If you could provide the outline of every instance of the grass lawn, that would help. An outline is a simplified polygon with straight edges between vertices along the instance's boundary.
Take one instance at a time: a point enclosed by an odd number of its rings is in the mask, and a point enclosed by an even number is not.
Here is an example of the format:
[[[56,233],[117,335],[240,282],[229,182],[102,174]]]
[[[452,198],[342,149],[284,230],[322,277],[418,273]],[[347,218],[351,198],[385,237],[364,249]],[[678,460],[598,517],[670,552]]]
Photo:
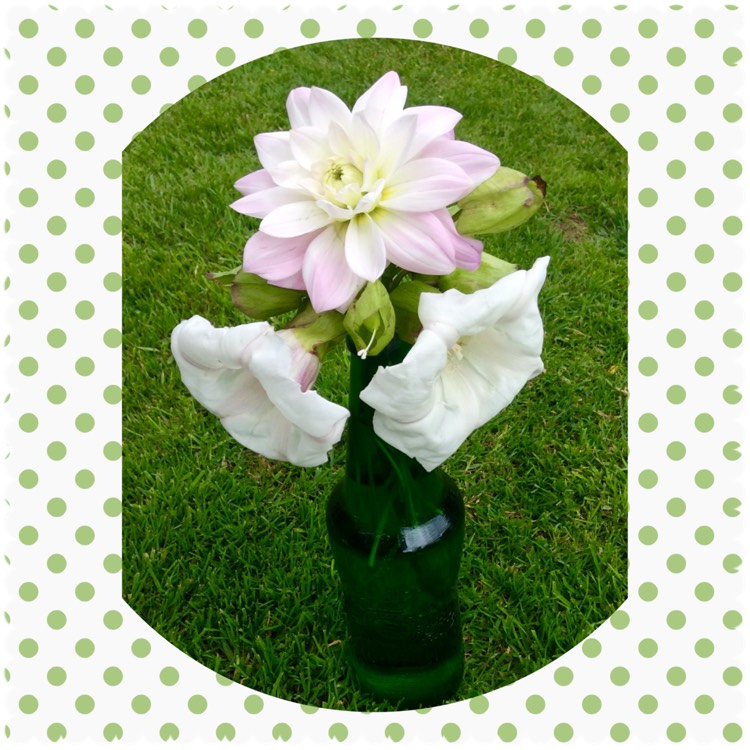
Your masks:
[[[301,84],[332,89],[349,105],[384,72],[395,68],[409,87],[408,104],[444,104],[464,113],[455,135],[496,153],[505,165],[545,177],[548,202],[528,225],[485,240],[485,249],[527,268],[541,255],[551,255],[548,278],[539,300],[545,327],[545,373],[533,380],[504,412],[473,434],[444,467],[464,492],[468,520],[460,583],[466,654],[465,678],[457,697],[463,699],[495,689],[530,673],[572,648],[613,612],[626,597],[627,206],[625,150],[591,118],[545,85],[504,65],[470,53],[427,43],[389,40],[351,40],[284,51],[225,74],[174,105],[136,138],[124,155],[124,476],[123,589],[126,602],[161,634],[193,658],[229,678],[270,695],[317,706],[367,711],[393,708],[361,695],[348,677],[343,655],[344,623],[325,528],[325,499],[344,468],[345,441],[334,448],[328,465],[308,470],[267,460],[239,446],[184,388],[169,349],[170,332],[178,322],[198,313],[218,326],[248,322],[205,274],[239,266],[245,242],[259,222],[231,211],[235,180],[259,167],[251,139],[255,133],[289,129],[284,105],[288,91]],[[329,399],[346,404],[347,364],[343,346],[327,358],[316,388]]]

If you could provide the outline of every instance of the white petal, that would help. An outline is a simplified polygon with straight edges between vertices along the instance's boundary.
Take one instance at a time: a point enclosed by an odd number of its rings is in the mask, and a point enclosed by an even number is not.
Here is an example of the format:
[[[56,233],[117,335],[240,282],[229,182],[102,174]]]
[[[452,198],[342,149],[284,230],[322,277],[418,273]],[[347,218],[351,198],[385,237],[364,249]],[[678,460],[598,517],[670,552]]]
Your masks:
[[[326,132],[317,128],[309,127],[301,127],[290,132],[290,144],[294,159],[306,170],[310,170],[313,164],[330,157],[330,151],[328,145]]]
[[[391,71],[382,76],[379,80],[358,98],[352,109],[353,113],[362,112],[374,129],[379,129],[388,125],[402,113],[407,95],[407,87],[400,84],[398,73]]]
[[[345,240],[345,257],[350,269],[358,276],[370,281],[375,281],[381,276],[386,266],[386,253],[383,235],[378,227],[367,213],[356,214],[349,222]]]
[[[275,184],[269,173],[264,169],[260,169],[241,178],[235,182],[234,187],[237,190],[243,195],[248,195],[258,191],[270,188],[275,187]]]
[[[328,214],[333,219],[341,221],[347,221],[354,216],[354,209],[348,208],[343,208],[325,199],[316,200],[316,205]]]
[[[245,271],[256,274],[278,286],[301,290],[306,289],[301,274],[305,251],[317,233],[310,233],[290,238],[276,238],[259,231],[249,238],[245,246],[243,260],[243,267]]]
[[[316,87],[312,87],[308,103],[310,125],[321,130],[327,131],[329,124],[334,121],[347,128],[351,120],[351,113],[345,103],[338,97],[330,91]]]
[[[276,208],[292,202],[298,202],[307,198],[304,192],[275,186],[246,195],[231,204],[231,208],[242,214],[262,219]]]
[[[393,173],[406,162],[416,130],[418,119],[416,115],[404,115],[393,122],[386,131],[382,139],[383,147],[380,157],[379,165],[381,174],[388,180]]]
[[[450,107],[428,105],[406,108],[403,113],[407,115],[416,115],[418,120],[414,138],[407,158],[412,158],[432,141],[451,132],[463,115]]]
[[[431,211],[443,208],[461,198],[469,191],[470,182],[463,170],[446,160],[434,158],[426,158],[407,162],[390,177],[380,202],[381,206],[402,211]]]
[[[419,152],[416,158],[436,157],[445,159],[460,167],[471,180],[471,190],[492,176],[500,166],[500,161],[497,156],[471,143],[453,140],[452,138],[442,137],[431,142]]]
[[[265,169],[269,169],[284,161],[292,159],[289,135],[288,131],[282,132],[273,132],[257,134],[254,138],[254,143],[260,162]]]
[[[313,200],[308,200],[283,205],[272,210],[261,222],[260,229],[271,236],[284,238],[297,236],[323,228],[331,222],[330,216],[319,208]]]
[[[308,104],[311,90],[309,87],[299,87],[292,90],[287,97],[286,106],[291,127],[296,128],[311,125],[310,121]]]

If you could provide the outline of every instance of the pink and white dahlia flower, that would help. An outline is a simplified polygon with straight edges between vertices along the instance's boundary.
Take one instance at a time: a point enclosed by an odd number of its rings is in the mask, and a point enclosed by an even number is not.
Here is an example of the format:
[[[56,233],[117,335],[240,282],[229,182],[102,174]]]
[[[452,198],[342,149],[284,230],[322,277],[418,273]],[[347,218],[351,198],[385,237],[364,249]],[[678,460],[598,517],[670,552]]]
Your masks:
[[[346,308],[366,282],[377,280],[389,261],[409,272],[438,275],[450,273],[457,267],[473,270],[479,265],[482,243],[458,234],[447,208],[494,174],[500,164],[496,156],[474,145],[454,139],[453,129],[462,114],[446,106],[404,107],[407,91],[394,71],[385,74],[349,108],[335,94],[320,88],[295,88],[286,101],[292,130],[259,134],[253,139],[263,168],[240,179],[235,186],[244,196],[231,205],[238,212],[261,219],[260,229],[246,243],[243,268],[278,286],[306,291],[316,312]]]

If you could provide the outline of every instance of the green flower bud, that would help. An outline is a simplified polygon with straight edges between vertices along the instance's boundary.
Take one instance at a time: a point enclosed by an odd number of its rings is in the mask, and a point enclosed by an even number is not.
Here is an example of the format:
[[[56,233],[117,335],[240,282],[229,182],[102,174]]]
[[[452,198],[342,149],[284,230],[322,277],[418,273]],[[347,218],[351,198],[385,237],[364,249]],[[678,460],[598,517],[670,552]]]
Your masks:
[[[438,287],[442,292],[452,288],[464,293],[469,294],[481,289],[487,288],[503,277],[517,270],[518,266],[498,258],[483,251],[479,268],[473,271],[458,268],[451,273],[438,278]]]
[[[304,296],[303,291],[282,288],[273,285],[255,274],[240,271],[234,277],[231,283],[231,293],[233,304],[241,311],[250,317],[256,319],[263,319],[284,313],[299,307]],[[216,275],[213,279],[226,286],[226,275]]]
[[[299,343],[305,350],[314,354],[321,358],[334,346],[345,337],[346,333],[344,327],[344,316],[340,313],[333,310],[318,314],[309,303],[302,311],[291,320],[284,330],[293,333]]]
[[[505,232],[527,221],[536,213],[543,202],[546,192],[546,184],[540,176],[528,177],[517,171],[501,166],[495,174],[458,202],[459,211],[453,216],[457,231],[462,234],[469,235]]]
[[[394,335],[396,318],[394,309],[385,286],[378,280],[373,282],[368,282],[359,296],[349,308],[344,318],[343,324],[362,358],[379,354],[392,339]]]
[[[409,343],[414,343],[422,328],[421,322],[418,315],[418,307],[421,294],[426,293],[439,293],[438,289],[423,281],[413,280],[402,283],[391,292],[390,299],[395,311],[396,319],[395,330],[400,339]]]

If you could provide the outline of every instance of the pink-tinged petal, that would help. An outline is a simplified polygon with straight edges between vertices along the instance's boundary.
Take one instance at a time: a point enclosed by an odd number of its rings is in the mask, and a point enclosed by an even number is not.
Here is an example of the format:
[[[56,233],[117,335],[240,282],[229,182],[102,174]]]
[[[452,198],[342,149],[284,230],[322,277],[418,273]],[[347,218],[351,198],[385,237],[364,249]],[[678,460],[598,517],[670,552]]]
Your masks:
[[[418,158],[436,157],[448,160],[461,168],[471,180],[471,190],[488,179],[496,172],[500,165],[500,161],[497,156],[468,142],[452,140],[448,138],[440,138],[431,142],[418,154]]]
[[[427,213],[384,211],[377,209],[372,215],[383,235],[388,260],[407,271],[428,274],[448,274],[455,269],[453,237],[433,213]]]
[[[295,160],[287,160],[269,168],[269,172],[276,185],[291,189],[300,189],[319,198],[315,190],[315,186],[319,186],[318,181],[312,179],[309,171],[305,169]]]
[[[340,157],[348,159],[349,155],[353,148],[351,139],[348,130],[343,127],[336,121],[330,123],[327,134],[327,142],[329,147],[334,154]]]
[[[412,158],[435,139],[449,134],[463,115],[449,107],[428,105],[408,108],[404,110],[404,115],[416,115],[418,119],[415,135],[407,158]]]
[[[290,143],[293,157],[303,169],[310,170],[314,163],[330,158],[330,152],[327,147],[325,131],[316,128],[304,126],[290,132]]]
[[[379,164],[381,174],[387,178],[407,161],[406,156],[410,149],[417,127],[417,116],[402,116],[394,121],[387,129],[384,134],[382,140],[384,147],[380,155]]]
[[[299,87],[292,90],[287,97],[286,106],[291,127],[296,128],[310,125],[309,110],[308,105],[311,89],[308,87]]]
[[[263,167],[267,170],[284,161],[290,160],[293,158],[290,144],[289,131],[279,132],[262,133],[254,136],[254,144],[260,161]]]
[[[323,210],[333,219],[341,221],[347,221],[354,216],[354,209],[350,208],[342,208],[328,200],[322,199],[315,202],[317,206]]]
[[[470,183],[465,173],[458,167],[443,159],[429,158],[410,161],[404,165],[392,175],[383,194],[380,205],[384,207],[402,211],[430,211],[442,208],[456,201],[469,192]]]
[[[267,234],[279,238],[290,238],[321,229],[331,222],[331,217],[324,211],[319,208],[313,200],[307,200],[291,203],[280,206],[271,211],[261,222],[260,229]]]
[[[330,91],[316,87],[312,87],[308,103],[310,126],[326,131],[331,121],[337,122],[346,128],[351,120],[351,114],[345,103],[338,97]]]
[[[276,186],[263,190],[244,196],[231,204],[232,209],[240,213],[262,219],[274,209],[287,203],[304,200],[307,196],[303,192]]]
[[[367,213],[355,215],[348,224],[345,241],[345,255],[348,266],[356,275],[369,281],[376,281],[382,274],[387,264],[385,245],[383,236],[377,225]]]
[[[352,110],[353,113],[363,112],[372,127],[378,130],[390,124],[402,113],[407,95],[407,87],[401,85],[398,73],[391,71],[384,75],[363,94],[356,101]]]
[[[447,209],[443,209],[438,211],[433,212],[435,216],[440,222],[448,235],[452,237],[456,266],[463,269],[470,270],[477,270],[480,266],[483,247],[483,242],[471,237],[466,237],[460,234],[456,229],[452,217]]]
[[[344,243],[344,225],[336,224],[330,226],[314,238],[307,249],[303,266],[303,277],[313,308],[318,312],[323,312],[341,307],[350,303],[365,283],[365,280],[357,276],[349,267],[346,261]]]
[[[362,113],[356,113],[352,119],[351,127],[349,131],[349,135],[352,145],[352,149],[353,162],[358,169],[363,170],[366,156],[373,159],[380,153],[380,141],[377,134],[373,128]]]
[[[301,274],[306,250],[316,234],[311,233],[291,238],[282,238],[272,237],[260,231],[251,236],[245,246],[243,260],[243,269],[250,273],[254,273],[272,283],[285,288],[305,290],[304,282]]]
[[[260,169],[241,178],[235,182],[234,187],[237,190],[243,195],[248,195],[258,191],[270,188],[275,187],[275,184],[269,173],[264,169]]]

